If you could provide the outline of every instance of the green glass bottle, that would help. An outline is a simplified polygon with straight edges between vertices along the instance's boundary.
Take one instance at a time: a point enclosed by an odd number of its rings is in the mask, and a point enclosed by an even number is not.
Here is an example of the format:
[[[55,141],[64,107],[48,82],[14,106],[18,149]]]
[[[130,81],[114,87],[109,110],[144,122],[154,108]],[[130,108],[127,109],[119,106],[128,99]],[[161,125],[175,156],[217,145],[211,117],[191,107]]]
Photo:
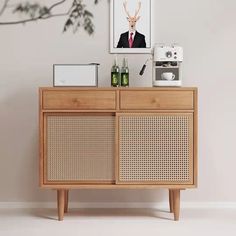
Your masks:
[[[119,87],[120,85],[120,69],[117,62],[117,58],[115,58],[114,63],[111,70],[111,86],[114,87]]]
[[[127,58],[124,58],[123,60],[123,64],[121,70],[121,86],[126,87],[130,86],[129,85],[129,73],[128,62]]]

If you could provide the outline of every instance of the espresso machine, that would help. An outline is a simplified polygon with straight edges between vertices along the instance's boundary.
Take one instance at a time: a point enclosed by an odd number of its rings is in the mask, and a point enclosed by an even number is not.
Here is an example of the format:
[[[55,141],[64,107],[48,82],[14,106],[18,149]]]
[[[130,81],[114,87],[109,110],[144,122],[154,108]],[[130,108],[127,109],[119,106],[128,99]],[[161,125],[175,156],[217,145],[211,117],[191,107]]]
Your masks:
[[[153,86],[180,86],[182,85],[181,72],[180,64],[182,63],[183,59],[183,48],[179,46],[175,45],[170,46],[164,45],[157,45],[154,47],[153,68]]]

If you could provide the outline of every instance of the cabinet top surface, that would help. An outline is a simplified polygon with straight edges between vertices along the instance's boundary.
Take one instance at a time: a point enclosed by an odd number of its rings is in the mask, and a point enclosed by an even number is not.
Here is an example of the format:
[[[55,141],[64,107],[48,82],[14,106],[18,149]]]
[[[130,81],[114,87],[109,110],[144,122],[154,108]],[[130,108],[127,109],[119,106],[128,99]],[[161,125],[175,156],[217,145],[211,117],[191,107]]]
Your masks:
[[[162,90],[175,91],[192,90],[190,91],[197,90],[197,87],[127,87],[129,88],[123,87],[114,88],[112,87],[41,87],[38,89],[43,90],[81,90],[100,90],[117,91],[137,91],[142,90],[160,91]]]

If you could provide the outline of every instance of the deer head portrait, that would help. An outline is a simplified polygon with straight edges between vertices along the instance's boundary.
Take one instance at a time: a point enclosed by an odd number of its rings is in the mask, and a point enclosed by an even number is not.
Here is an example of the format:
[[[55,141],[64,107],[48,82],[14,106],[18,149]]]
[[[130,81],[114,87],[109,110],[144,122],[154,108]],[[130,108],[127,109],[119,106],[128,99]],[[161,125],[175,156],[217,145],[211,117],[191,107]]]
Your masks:
[[[132,32],[136,30],[136,24],[137,22],[140,18],[141,17],[137,15],[139,14],[141,8],[141,4],[140,0],[138,3],[138,7],[135,11],[135,15],[133,16],[132,17],[127,9],[127,1],[126,1],[123,3],[124,9],[127,15],[127,19],[129,23],[129,30]]]

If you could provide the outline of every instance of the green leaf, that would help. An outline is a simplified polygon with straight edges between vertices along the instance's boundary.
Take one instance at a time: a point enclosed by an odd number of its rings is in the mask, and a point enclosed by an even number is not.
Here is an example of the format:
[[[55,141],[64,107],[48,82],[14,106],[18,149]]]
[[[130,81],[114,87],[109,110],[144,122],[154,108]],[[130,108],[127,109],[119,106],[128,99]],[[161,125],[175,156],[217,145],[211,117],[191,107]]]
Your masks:
[[[24,2],[26,3],[21,3],[16,6],[13,10],[13,13],[18,13],[23,14],[30,17],[31,19],[40,17],[45,16],[50,14],[50,12],[48,8],[46,6],[40,5],[37,3],[32,4],[28,2]]]
[[[64,26],[63,32],[67,31],[68,28],[72,25],[73,25],[73,23],[71,19],[69,18],[66,22]]]
[[[86,10],[84,12],[84,16],[93,17],[93,14],[90,12]]]

